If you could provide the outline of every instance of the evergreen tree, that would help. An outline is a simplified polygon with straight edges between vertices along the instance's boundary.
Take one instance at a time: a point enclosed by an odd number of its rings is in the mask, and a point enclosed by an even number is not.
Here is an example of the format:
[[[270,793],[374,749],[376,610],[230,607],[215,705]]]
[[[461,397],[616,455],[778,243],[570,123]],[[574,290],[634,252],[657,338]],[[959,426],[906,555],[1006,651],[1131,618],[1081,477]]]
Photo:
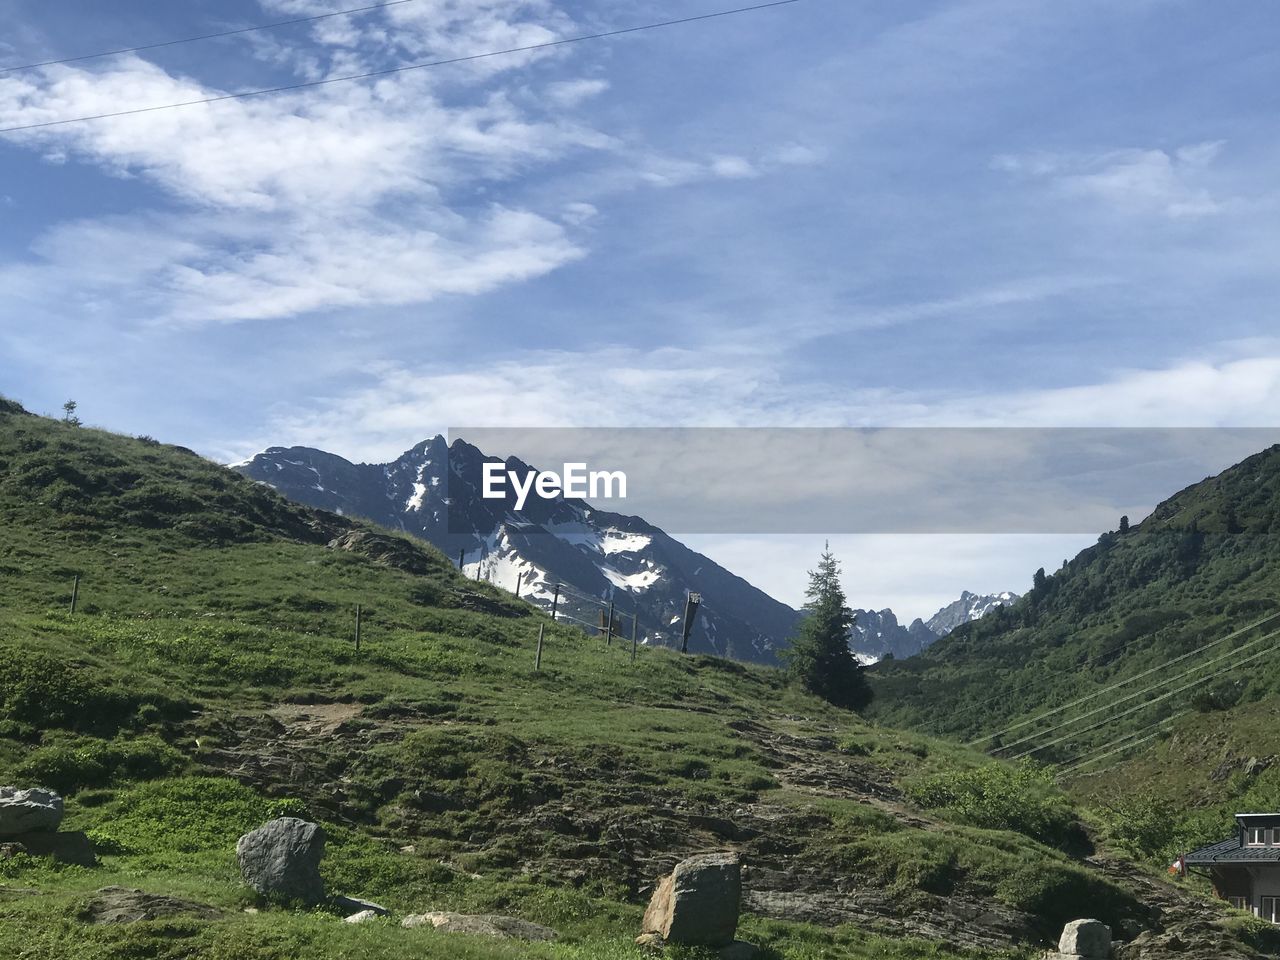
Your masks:
[[[72,400],[68,400],[63,406],[64,414],[63,421],[69,425],[77,427],[81,425],[81,421],[76,412],[78,405],[76,401]]]
[[[810,691],[836,705],[857,710],[868,705],[873,695],[862,668],[850,650],[849,641],[855,617],[848,605],[839,577],[839,565],[827,545],[824,550],[817,569],[809,572],[810,582],[806,592],[805,616],[785,655],[791,675]]]
[[[1127,515],[1123,515],[1120,519],[1119,530],[1120,534],[1127,534],[1130,529],[1130,522]]]

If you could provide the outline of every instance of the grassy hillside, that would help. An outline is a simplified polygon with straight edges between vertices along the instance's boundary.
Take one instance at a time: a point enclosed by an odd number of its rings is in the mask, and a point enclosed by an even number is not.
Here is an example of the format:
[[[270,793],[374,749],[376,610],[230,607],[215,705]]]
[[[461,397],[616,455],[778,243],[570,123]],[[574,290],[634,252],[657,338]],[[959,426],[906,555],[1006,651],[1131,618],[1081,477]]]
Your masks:
[[[1165,501],[1142,523],[1106,535],[1054,573],[1042,577],[1024,598],[956,631],[919,656],[882,665],[874,673],[878,717],[889,723],[970,739],[984,735],[1134,677],[1136,682],[1054,718],[1057,722],[1170,677],[1156,696],[1190,683],[1189,688],[1091,731],[1092,719],[1079,725],[1080,734],[1037,754],[1038,759],[1063,763],[1188,708],[1211,709],[1268,699],[1280,691],[1280,659],[1264,655],[1280,625],[1280,607],[1280,447],[1273,447]],[[1178,682],[1171,678],[1202,663],[1206,668]],[[1009,735],[1006,740],[1024,737],[1039,727],[1030,725]],[[1239,635],[1198,654],[1201,647],[1240,631]],[[1123,709],[1143,704],[1145,697],[1125,702]]]
[[[737,848],[747,865],[743,937],[767,946],[771,958],[1023,956],[1076,915],[1150,924],[1125,875],[1080,861],[1089,848],[1070,801],[1034,770],[998,764],[939,740],[881,729],[790,689],[776,671],[659,650],[628,651],[559,625],[500,591],[464,580],[431,548],[285,501],[261,486],[179,449],[35,418],[4,402],[0,423],[0,783],[53,785],[68,795],[68,827],[89,830],[103,861],[98,869],[56,867],[21,856],[0,861],[0,956],[40,960],[88,958],[589,958],[642,957],[632,942],[652,879],[690,852]],[[283,812],[321,820],[331,837],[324,867],[331,891],[376,899],[402,914],[435,909],[513,914],[561,930],[557,944],[526,946],[375,924],[351,927],[323,911],[293,912],[258,903],[239,879],[232,852],[238,835]],[[222,917],[93,926],[79,918],[86,896],[109,883],[193,899],[219,908]],[[547,641],[542,672],[533,672],[533,647],[540,627]],[[353,646],[355,605],[363,611],[362,649]],[[74,576],[80,577],[77,613],[68,612]]]

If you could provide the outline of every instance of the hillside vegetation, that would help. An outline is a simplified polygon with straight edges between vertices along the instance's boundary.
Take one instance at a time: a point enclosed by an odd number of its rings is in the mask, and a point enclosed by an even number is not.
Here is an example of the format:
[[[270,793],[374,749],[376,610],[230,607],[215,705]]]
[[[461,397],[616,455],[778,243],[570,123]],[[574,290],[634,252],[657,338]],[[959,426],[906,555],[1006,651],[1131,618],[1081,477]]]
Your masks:
[[[1071,802],[1043,776],[922,735],[889,732],[788,687],[778,671],[657,649],[629,650],[556,623],[502,591],[462,579],[438,551],[343,518],[288,503],[264,487],[181,449],[33,417],[4,401],[0,426],[0,783],[52,785],[68,795],[68,828],[89,830],[103,862],[97,869],[58,867],[22,856],[0,860],[0,956],[39,960],[139,958],[608,958],[644,956],[632,943],[652,879],[694,851],[736,848],[747,866],[742,937],[764,945],[772,958],[1024,956],[1076,915],[1146,925],[1152,918],[1124,876],[1080,861],[1090,847]],[[379,900],[399,914],[437,909],[511,914],[559,929],[558,943],[532,946],[374,924],[350,926],[324,911],[294,912],[260,904],[238,878],[233,849],[238,835],[282,813],[320,820],[331,838],[324,866],[331,891]],[[222,917],[93,926],[80,918],[86,896],[109,883],[193,899],[219,908]],[[543,670],[532,669],[538,630],[545,631]],[[362,649],[353,645],[355,605],[362,606]],[[76,611],[69,613],[74,577],[80,577]]]

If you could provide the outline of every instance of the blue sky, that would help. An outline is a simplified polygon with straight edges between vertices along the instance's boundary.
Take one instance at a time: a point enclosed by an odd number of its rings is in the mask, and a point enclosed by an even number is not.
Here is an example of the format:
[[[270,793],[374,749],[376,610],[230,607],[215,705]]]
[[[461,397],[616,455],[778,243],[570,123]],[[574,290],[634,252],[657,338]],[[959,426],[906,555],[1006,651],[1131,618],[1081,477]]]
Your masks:
[[[857,4],[805,0],[787,7],[623,38],[256,99],[0,136],[0,391],[44,412],[75,396],[87,422],[180,442],[227,461],[272,444],[311,443],[357,459],[387,459],[426,436],[460,425],[1271,425],[1280,395],[1280,342],[1275,335],[1280,224],[1275,176],[1280,147],[1273,111],[1280,19],[1266,0],[1221,7],[1175,0]],[[712,2],[600,4],[535,0],[415,0],[366,15],[0,76],[0,127],[486,51],[734,6]],[[157,3],[0,0],[0,63],[23,63],[356,6],[353,0]],[[1061,543],[999,551],[1002,567],[970,565],[992,549],[899,547],[904,571],[987,590],[1026,586],[1001,580]],[[804,581],[742,543],[705,547],[790,600]],[[867,603],[895,602],[921,612],[953,584],[911,592],[850,561]]]

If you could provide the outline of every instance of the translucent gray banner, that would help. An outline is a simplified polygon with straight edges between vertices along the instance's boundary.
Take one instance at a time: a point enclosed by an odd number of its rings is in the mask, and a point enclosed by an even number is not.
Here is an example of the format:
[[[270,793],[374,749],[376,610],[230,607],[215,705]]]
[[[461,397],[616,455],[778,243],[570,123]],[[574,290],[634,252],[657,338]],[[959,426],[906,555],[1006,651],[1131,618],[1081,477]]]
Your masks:
[[[451,428],[449,485],[466,485],[465,496],[450,495],[450,531],[461,534],[476,528],[476,491],[490,493],[480,504],[490,515],[506,514],[533,527],[569,523],[564,508],[573,505],[642,518],[670,532],[763,534],[912,533],[1086,533],[1114,529],[1123,514],[1136,523],[1158,503],[1185,487],[1280,442],[1280,428],[689,428],[581,429],[559,428]],[[581,481],[582,499],[554,494],[548,479],[539,493],[529,469]],[[589,491],[591,473],[600,474],[594,499]],[[619,497],[617,474],[625,475],[625,497]]]

